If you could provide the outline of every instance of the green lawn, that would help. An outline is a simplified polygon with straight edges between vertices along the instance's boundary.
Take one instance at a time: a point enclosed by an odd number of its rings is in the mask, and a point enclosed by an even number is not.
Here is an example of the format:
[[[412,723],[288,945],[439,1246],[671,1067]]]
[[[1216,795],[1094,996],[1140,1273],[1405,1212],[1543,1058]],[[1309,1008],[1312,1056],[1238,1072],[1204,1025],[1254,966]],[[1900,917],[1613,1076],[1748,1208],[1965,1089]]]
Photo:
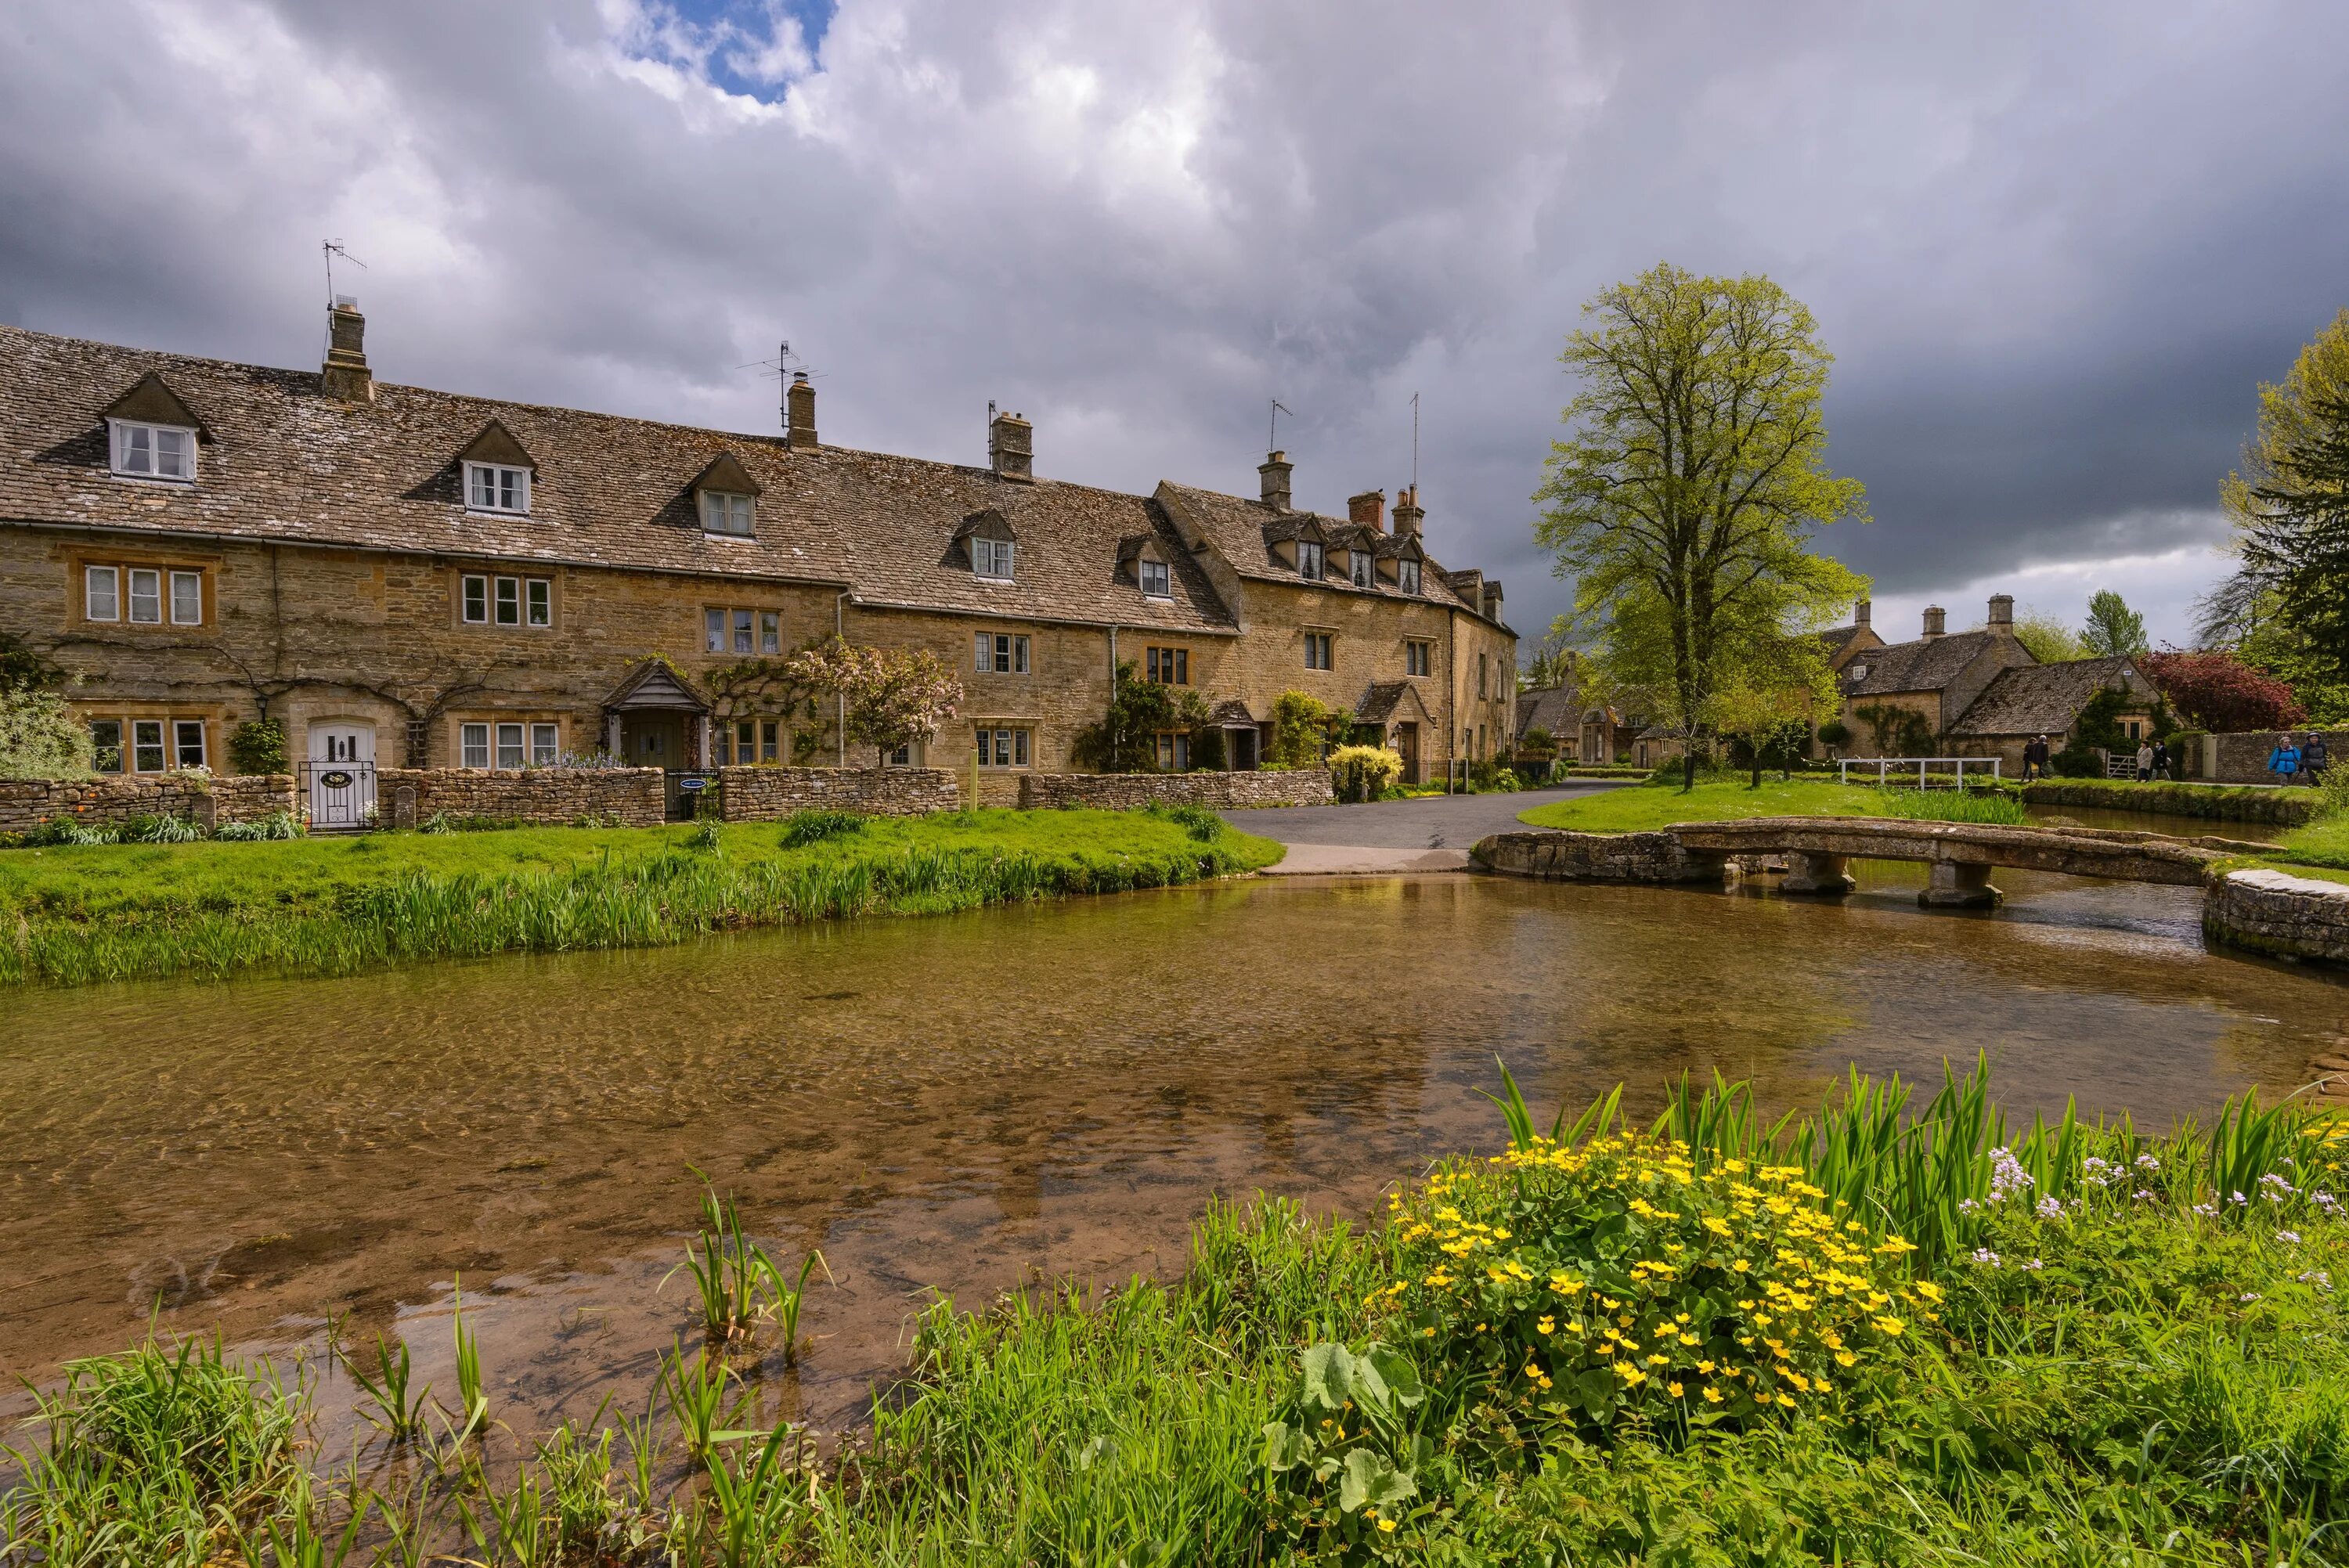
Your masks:
[[[1705,782],[1688,791],[1662,784],[1635,786],[1532,808],[1519,814],[1519,820],[1532,826],[1590,832],[1648,831],[1676,823],[1783,816],[1904,816],[1921,807],[1947,809],[1951,803],[1940,794],[1920,799],[1917,794],[1808,779],[1775,780],[1766,778],[1758,790],[1743,782]]]
[[[692,825],[643,829],[527,829],[447,834],[390,833],[282,841],[59,847],[0,851],[0,922],[16,932],[0,944],[0,980],[64,983],[190,972],[213,975],[248,969],[336,973],[388,962],[502,950],[647,945],[726,927],[869,913],[921,913],[1021,898],[1159,885],[1257,869],[1280,858],[1280,845],[1236,831],[1205,812],[980,811],[918,819],[857,819],[845,832],[794,847],[784,841],[790,823],[726,825],[708,845]]]

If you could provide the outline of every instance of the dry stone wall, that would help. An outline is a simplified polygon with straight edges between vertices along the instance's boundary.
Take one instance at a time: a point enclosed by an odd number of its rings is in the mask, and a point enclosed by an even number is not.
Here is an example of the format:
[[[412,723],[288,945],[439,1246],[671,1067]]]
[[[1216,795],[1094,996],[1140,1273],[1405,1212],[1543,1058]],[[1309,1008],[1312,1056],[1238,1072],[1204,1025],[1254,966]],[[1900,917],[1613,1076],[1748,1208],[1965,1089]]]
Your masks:
[[[1190,805],[1216,810],[1330,804],[1334,799],[1327,769],[1172,774],[1021,774],[1018,804],[1023,809],[1079,808],[1125,810],[1150,805]]]
[[[2277,784],[2279,777],[2267,769],[2267,759],[2280,740],[2289,732],[2296,745],[2304,745],[2310,730],[2292,731],[2232,732],[2200,736],[2194,742],[2195,756],[2187,760],[2188,777],[2209,782],[2241,784]],[[2349,731],[2322,731],[2333,763],[2349,762]]]
[[[285,775],[220,777],[201,789],[181,773],[145,777],[110,777],[77,780],[0,780],[0,833],[23,832],[52,818],[71,818],[80,822],[111,824],[140,816],[168,816],[190,819],[209,829],[223,822],[248,820],[295,809],[295,779]]]
[[[450,769],[379,769],[376,776],[378,810],[382,821],[392,827],[415,827],[437,816],[509,819],[530,824],[558,825],[584,821],[623,826],[652,826],[666,820],[666,778],[659,769],[483,770]]]
[[[960,809],[960,791],[955,774],[946,769],[899,768],[833,769],[750,766],[719,769],[721,817],[728,821],[772,820],[811,809],[843,810],[872,815],[918,815]]]
[[[1671,831],[1596,834],[1564,831],[1526,831],[1495,834],[1477,842],[1470,851],[1480,864],[1498,872],[1547,880],[1581,880],[1653,883],[1702,882],[1720,884],[1729,873],[1728,857],[1691,852]]]
[[[2206,894],[2203,916],[2204,932],[2210,940],[2277,956],[2349,965],[2349,884],[2297,876],[2273,870],[2254,869],[2236,872],[2214,881]]]

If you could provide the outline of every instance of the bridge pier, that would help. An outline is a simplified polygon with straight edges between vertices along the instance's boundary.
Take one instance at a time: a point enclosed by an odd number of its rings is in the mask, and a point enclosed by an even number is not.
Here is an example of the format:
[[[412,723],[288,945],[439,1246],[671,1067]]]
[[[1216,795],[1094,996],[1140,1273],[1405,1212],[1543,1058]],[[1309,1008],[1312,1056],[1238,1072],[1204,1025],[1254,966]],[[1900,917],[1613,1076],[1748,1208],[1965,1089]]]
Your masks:
[[[2003,900],[2002,892],[1989,883],[1990,865],[1936,860],[1930,863],[1928,887],[1919,894],[1919,904],[1927,907],[1975,908],[1994,906]]]
[[[1779,887],[1785,893],[1838,895],[1852,892],[1857,882],[1848,873],[1847,856],[1806,851],[1788,851],[1785,856],[1787,869]]]

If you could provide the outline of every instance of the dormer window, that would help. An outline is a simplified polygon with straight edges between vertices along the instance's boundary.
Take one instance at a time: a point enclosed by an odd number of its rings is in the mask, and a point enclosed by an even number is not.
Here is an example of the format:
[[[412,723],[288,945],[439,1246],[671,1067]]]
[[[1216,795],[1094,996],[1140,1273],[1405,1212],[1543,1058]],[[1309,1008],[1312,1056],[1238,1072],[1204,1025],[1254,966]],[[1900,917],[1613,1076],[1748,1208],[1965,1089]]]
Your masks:
[[[526,468],[479,462],[465,463],[467,507],[471,511],[523,515],[529,513],[531,474]]]
[[[457,456],[461,465],[464,503],[468,511],[523,517],[531,511],[535,461],[501,421],[493,419]]]
[[[1373,585],[1373,558],[1370,551],[1353,550],[1349,552],[1351,582],[1356,588],[1368,589]]]
[[[1170,563],[1164,562],[1143,559],[1138,562],[1141,589],[1145,597],[1156,599],[1172,599]]]
[[[700,493],[702,525],[706,532],[746,536],[754,533],[754,498],[750,495],[705,490]]]
[[[120,476],[191,482],[195,477],[195,431],[189,428],[119,419],[110,420],[112,438],[112,471]]]
[[[1299,571],[1301,576],[1319,581],[1324,574],[1324,546],[1319,542],[1300,540],[1297,545]]]
[[[1421,562],[1417,559],[1405,558],[1398,561],[1398,581],[1401,590],[1406,593],[1416,594],[1422,592]]]
[[[1015,542],[1009,540],[973,538],[970,542],[974,574],[982,578],[1008,581],[1014,579]]]

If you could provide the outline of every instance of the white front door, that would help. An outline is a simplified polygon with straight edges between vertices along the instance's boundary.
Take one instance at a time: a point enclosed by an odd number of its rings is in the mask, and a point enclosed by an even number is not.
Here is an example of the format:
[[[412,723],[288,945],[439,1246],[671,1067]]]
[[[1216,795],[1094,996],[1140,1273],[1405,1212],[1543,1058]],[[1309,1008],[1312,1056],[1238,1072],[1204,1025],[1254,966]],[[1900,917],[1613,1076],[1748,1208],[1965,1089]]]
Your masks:
[[[313,827],[363,827],[375,802],[375,736],[372,725],[336,722],[311,725],[309,731],[309,758],[305,767]]]

